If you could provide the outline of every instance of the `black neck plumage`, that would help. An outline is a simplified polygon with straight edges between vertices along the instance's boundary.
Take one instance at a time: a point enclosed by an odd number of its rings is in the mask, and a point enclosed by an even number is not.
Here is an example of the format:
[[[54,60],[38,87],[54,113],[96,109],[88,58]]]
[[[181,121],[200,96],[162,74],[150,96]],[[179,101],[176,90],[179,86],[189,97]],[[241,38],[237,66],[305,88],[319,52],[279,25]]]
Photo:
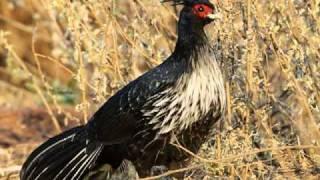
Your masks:
[[[182,12],[184,11],[188,11],[188,9],[184,8],[181,13],[181,16],[178,25],[178,38],[175,49],[173,53],[174,59],[182,61],[184,61],[189,67],[190,63],[195,63],[192,61],[197,61],[197,59],[202,55],[198,53],[204,52],[203,49],[209,49],[209,42],[204,30],[204,28],[205,24],[189,14],[187,13]]]

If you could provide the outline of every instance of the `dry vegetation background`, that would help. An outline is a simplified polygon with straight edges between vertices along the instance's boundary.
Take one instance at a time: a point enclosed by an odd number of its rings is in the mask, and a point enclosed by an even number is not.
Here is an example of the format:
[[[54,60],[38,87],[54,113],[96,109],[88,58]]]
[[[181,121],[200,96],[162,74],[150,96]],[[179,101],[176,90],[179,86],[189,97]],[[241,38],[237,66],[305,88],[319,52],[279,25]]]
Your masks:
[[[47,138],[63,130],[84,122],[106,99],[129,81],[158,64],[172,52],[176,38],[176,23],[178,10],[168,5],[161,4],[159,0],[79,0],[75,1],[59,0],[0,0],[0,179],[15,179],[21,164],[34,147]],[[185,175],[196,179],[201,176],[227,178],[250,179],[320,179],[320,108],[320,0],[222,0],[218,3],[224,19],[206,27],[224,70],[228,95],[228,108],[222,124],[214,130],[216,134],[193,160],[198,170],[191,170]]]

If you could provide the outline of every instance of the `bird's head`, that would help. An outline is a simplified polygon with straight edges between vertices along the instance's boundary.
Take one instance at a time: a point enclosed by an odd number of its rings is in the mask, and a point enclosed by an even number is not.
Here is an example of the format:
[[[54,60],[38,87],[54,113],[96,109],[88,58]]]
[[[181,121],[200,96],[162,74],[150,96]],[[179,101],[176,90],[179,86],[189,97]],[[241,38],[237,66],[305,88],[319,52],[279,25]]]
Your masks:
[[[184,6],[181,12],[180,18],[181,20],[185,20],[190,22],[193,24],[200,24],[204,25],[208,24],[216,19],[220,19],[220,15],[217,10],[216,6],[217,5],[212,3],[208,0],[163,0],[163,2],[172,2],[174,6],[175,5],[182,5]]]
[[[163,2],[171,2],[175,5],[183,5],[180,15],[178,26],[178,39],[175,51],[180,52],[182,51],[187,52],[186,49],[198,49],[196,48],[208,44],[207,38],[203,27],[216,19],[219,19],[219,13],[216,4],[212,3],[208,0],[163,0]]]

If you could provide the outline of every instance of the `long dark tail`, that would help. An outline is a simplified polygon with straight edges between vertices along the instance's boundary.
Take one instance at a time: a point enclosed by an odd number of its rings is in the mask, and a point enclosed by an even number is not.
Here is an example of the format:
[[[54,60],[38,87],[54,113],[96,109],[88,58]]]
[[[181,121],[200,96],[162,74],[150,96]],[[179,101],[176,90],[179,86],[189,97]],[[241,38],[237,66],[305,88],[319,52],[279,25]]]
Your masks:
[[[90,142],[88,139],[87,133],[84,127],[80,126],[72,129],[50,139],[37,148],[28,158],[27,160],[23,165],[20,175],[21,180],[48,180],[55,179],[59,180],[61,179],[72,180],[81,179],[86,172],[94,165],[97,158],[103,149],[103,145],[95,142]]]

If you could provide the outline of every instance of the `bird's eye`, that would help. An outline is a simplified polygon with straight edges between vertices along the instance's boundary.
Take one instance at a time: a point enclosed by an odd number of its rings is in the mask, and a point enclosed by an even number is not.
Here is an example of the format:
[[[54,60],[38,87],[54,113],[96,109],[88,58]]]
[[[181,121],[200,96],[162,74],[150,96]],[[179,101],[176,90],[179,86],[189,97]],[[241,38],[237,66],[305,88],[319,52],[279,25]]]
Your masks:
[[[205,4],[195,4],[192,9],[193,13],[197,16],[202,19],[206,19],[208,14],[209,14],[213,13],[213,9],[209,6]]]
[[[205,7],[202,6],[198,7],[198,11],[201,12],[205,11],[204,10],[204,8]]]

